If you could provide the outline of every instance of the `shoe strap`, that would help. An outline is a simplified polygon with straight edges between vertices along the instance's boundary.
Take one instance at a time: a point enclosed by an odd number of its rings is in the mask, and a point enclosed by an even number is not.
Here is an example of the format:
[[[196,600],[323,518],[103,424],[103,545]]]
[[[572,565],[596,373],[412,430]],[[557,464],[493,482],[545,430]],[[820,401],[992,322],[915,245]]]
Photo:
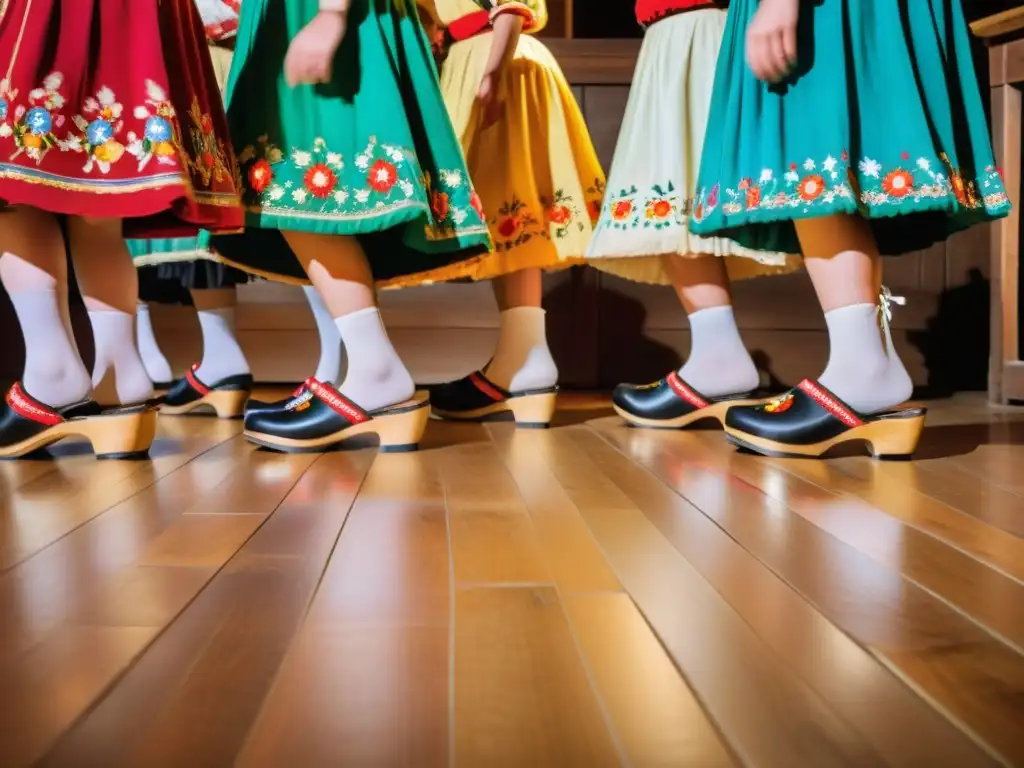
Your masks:
[[[892,306],[894,304],[901,306],[905,306],[907,302],[906,298],[902,296],[896,296],[892,294],[889,288],[883,285],[880,292],[878,309],[882,328],[885,339],[885,345],[886,356],[888,357],[894,354],[894,347],[891,334]]]

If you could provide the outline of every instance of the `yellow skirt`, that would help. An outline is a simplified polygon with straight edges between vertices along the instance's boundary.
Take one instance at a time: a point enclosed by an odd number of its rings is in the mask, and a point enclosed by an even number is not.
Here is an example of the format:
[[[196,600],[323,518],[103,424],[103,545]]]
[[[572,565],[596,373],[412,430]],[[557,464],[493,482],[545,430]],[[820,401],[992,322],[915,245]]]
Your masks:
[[[460,137],[472,180],[479,195],[496,250],[453,276],[483,280],[533,267],[552,269],[582,263],[599,213],[604,189],[604,175],[577,102],[554,56],[539,40],[523,34],[501,85],[507,110],[504,119],[482,131],[475,97],[491,51],[490,32],[453,44],[441,72],[441,88],[456,134]]]

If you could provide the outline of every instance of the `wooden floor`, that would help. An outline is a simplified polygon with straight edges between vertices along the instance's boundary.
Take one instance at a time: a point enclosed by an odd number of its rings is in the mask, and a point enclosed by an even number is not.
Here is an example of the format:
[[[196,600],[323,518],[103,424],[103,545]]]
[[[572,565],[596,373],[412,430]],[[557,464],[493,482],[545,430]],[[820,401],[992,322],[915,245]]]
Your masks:
[[[680,433],[625,429],[598,400],[566,396],[558,427],[547,431],[433,423],[421,453],[378,456],[372,446],[320,456],[286,456],[257,450],[239,438],[240,425],[201,418],[164,418],[151,462],[97,462],[71,445],[57,461],[0,462],[0,766],[189,766],[591,768],[606,766],[927,766],[1024,765],[1024,411],[991,410],[975,395],[935,403],[919,462],[879,464],[857,456],[822,462],[771,460],[736,454],[717,431]]]

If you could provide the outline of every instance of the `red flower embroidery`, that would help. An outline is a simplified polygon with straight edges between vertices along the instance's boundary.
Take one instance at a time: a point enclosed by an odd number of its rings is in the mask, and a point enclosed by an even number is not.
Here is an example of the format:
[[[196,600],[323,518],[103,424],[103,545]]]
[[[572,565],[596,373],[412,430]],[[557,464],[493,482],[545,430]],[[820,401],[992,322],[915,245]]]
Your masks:
[[[484,212],[482,202],[475,190],[471,192],[470,200],[470,204],[474,211],[482,218],[484,218]]]
[[[612,217],[616,220],[620,221],[626,219],[632,214],[633,208],[632,201],[628,200],[620,200],[613,205],[612,210]]]
[[[825,181],[820,175],[812,174],[801,180],[798,186],[798,192],[800,197],[806,201],[812,201],[818,197],[824,192],[825,186]]]
[[[256,193],[262,193],[264,190],[273,179],[273,172],[269,163],[264,159],[260,159],[253,164],[248,173],[250,185]]]
[[[702,203],[698,202],[694,210],[694,219],[699,222],[703,219],[704,215],[704,208]]]
[[[746,193],[746,207],[748,210],[757,208],[761,199],[761,190],[759,186],[751,186]]]
[[[549,217],[552,222],[556,224],[564,224],[569,222],[571,218],[571,211],[567,206],[561,205],[554,205],[549,211]]]
[[[601,202],[594,200],[588,201],[588,212],[592,221],[596,221],[599,219],[601,211]]]
[[[656,200],[649,205],[648,210],[648,216],[656,218],[665,218],[671,213],[672,207],[671,203],[666,200]]]
[[[840,158],[843,162],[847,161],[849,157],[847,151],[843,150],[841,154]]]
[[[213,133],[213,127],[212,120],[210,115],[205,114],[201,116],[200,125],[201,129],[204,134],[209,134]]]
[[[379,193],[388,193],[397,182],[397,170],[394,165],[380,158],[370,167],[367,173],[367,182],[372,189]]]
[[[449,211],[449,197],[447,193],[435,191],[432,196],[431,206],[437,220],[442,221],[446,218]]]
[[[323,199],[327,197],[334,189],[337,182],[337,178],[333,171],[326,165],[321,162],[310,167],[306,172],[304,176],[304,183],[307,190],[316,197]]]
[[[905,152],[902,152],[901,156],[903,160],[908,160],[910,156],[908,152],[904,151]]]
[[[794,171],[797,169],[797,165],[795,162],[791,162],[789,166],[789,170]]]
[[[205,151],[202,155],[202,162],[206,168],[212,168],[215,163],[215,159],[213,153],[209,151]]]
[[[751,185],[751,178],[745,178],[741,180],[739,185],[739,189],[743,190],[748,189]]]
[[[716,207],[719,200],[719,184],[716,184],[711,190],[708,196],[707,200],[707,204],[709,208],[713,209]]]
[[[885,176],[882,182],[883,189],[892,197],[901,198],[907,195],[913,189],[913,176],[907,171],[900,169],[896,169]]]
[[[518,220],[514,217],[510,216],[504,218],[499,224],[498,231],[501,236],[508,239],[514,236],[518,230],[520,225]]]

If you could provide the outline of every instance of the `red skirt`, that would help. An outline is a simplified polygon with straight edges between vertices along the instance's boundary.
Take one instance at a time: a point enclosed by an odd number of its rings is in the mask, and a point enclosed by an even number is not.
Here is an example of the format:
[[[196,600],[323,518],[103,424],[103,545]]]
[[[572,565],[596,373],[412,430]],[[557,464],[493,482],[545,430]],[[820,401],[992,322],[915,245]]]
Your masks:
[[[61,214],[124,218],[126,233],[138,238],[194,233],[198,227],[219,232],[241,229],[240,177],[201,19],[192,0],[0,0],[0,200],[9,205],[27,205]]]

